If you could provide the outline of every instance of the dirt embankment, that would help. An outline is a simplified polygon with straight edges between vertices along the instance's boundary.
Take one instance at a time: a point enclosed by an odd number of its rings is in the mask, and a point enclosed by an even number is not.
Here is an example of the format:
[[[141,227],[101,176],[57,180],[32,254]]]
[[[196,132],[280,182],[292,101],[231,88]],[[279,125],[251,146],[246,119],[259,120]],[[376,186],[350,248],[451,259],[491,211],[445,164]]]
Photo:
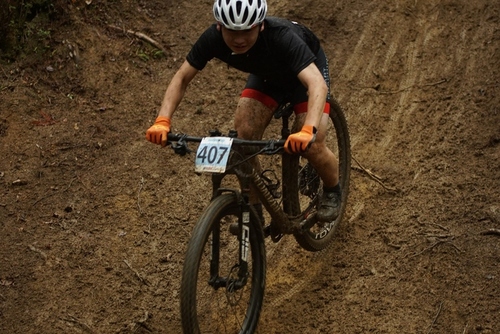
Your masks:
[[[280,1],[269,2],[270,13],[307,23],[321,39],[331,62],[332,90],[348,112],[354,158],[348,215],[332,248],[317,254],[304,253],[290,237],[269,248],[269,268],[266,295],[259,333],[500,333],[500,235],[500,81],[500,4],[488,1],[387,1]],[[211,1],[94,1],[74,1],[65,22],[50,33],[49,52],[2,65],[0,73],[0,238],[0,333],[180,333],[179,283],[185,247],[195,219],[208,200],[208,178],[192,174],[192,162],[145,142],[144,132],[154,119],[168,81],[199,34],[212,22]],[[173,124],[175,131],[205,133],[210,129],[231,130],[233,108],[246,76],[213,61],[192,83]],[[111,24],[146,34],[168,50],[165,56],[144,39],[108,28]]]

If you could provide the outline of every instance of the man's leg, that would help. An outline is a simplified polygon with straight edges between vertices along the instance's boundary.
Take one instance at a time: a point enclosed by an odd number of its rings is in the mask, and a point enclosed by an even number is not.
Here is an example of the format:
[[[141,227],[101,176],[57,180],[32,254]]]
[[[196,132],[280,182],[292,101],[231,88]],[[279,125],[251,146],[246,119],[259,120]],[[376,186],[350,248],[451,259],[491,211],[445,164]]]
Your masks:
[[[311,146],[309,150],[303,155],[311,164],[315,168],[323,182],[323,193],[318,207],[317,218],[321,221],[330,221],[335,219],[340,212],[341,190],[339,186],[339,167],[337,159],[333,152],[326,146],[326,141],[329,118],[329,114],[323,114],[316,138],[315,142]],[[305,118],[305,114],[298,114],[294,126],[294,131],[301,128]]]
[[[266,128],[269,124],[273,116],[273,110],[268,107],[256,99],[244,97],[240,97],[235,114],[234,125],[238,133],[239,138],[250,140],[258,140],[262,139],[263,134]],[[259,203],[257,196],[251,191],[249,200],[251,204],[255,204]],[[257,171],[261,170],[260,164],[258,158],[254,158],[252,163]],[[261,215],[262,211],[262,207],[257,204],[256,209]]]
[[[266,128],[270,122],[273,116],[273,110],[272,110],[259,101],[253,98],[241,97],[239,100],[236,111],[234,121],[234,126],[238,133],[238,137],[249,140],[257,140],[261,139]]]

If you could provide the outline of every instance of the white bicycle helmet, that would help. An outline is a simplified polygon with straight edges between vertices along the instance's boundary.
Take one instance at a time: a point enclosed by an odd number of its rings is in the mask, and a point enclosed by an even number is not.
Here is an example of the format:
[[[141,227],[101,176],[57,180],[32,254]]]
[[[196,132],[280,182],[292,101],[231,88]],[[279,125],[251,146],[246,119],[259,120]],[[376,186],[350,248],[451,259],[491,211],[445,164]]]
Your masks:
[[[267,5],[266,0],[216,0],[214,3],[213,10],[216,21],[223,25],[225,27],[232,30],[245,30],[250,29],[264,20],[267,10]]]

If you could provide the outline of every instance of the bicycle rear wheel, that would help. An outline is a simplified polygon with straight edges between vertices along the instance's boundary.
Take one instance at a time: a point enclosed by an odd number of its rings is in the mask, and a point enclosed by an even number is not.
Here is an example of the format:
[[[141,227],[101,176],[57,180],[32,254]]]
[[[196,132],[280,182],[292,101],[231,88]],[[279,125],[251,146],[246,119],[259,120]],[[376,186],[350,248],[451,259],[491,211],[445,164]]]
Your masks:
[[[223,194],[213,200],[202,214],[195,227],[188,246],[183,270],[181,288],[181,312],[182,324],[184,333],[194,334],[203,333],[253,333],[257,326],[262,305],[265,283],[265,270],[266,262],[263,233],[259,221],[251,210],[248,240],[250,244],[247,261],[248,266],[247,270],[239,270],[246,265],[240,259],[241,238],[230,233],[229,228],[230,224],[238,222],[241,210],[234,194]],[[245,279],[241,279],[242,273],[246,274]]]
[[[330,117],[331,123],[328,134],[327,145],[337,158],[339,162],[340,185],[342,190],[342,202],[339,216],[334,221],[323,223],[318,222],[304,233],[294,234],[295,240],[305,249],[311,251],[320,251],[329,245],[337,228],[341,221],[346,207],[349,190],[351,160],[350,141],[348,127],[344,112],[338,102],[333,97],[330,101]],[[304,159],[297,156],[283,155],[283,203],[285,211],[288,215],[306,217],[315,213],[322,189],[322,183],[315,169]]]

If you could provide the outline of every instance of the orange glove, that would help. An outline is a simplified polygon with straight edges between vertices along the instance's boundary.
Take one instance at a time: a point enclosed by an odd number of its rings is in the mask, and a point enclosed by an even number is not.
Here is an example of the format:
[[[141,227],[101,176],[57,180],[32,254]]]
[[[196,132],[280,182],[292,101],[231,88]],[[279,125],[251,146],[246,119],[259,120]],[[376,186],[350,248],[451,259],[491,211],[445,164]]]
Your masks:
[[[159,116],[155,121],[155,123],[147,130],[146,135],[146,139],[151,142],[157,144],[161,144],[162,147],[166,146],[167,140],[167,135],[170,131],[171,120],[167,117]]]
[[[315,140],[316,136],[316,128],[310,125],[304,125],[300,132],[294,133],[289,135],[285,143],[285,151],[290,154],[297,153],[302,153],[306,151]]]

